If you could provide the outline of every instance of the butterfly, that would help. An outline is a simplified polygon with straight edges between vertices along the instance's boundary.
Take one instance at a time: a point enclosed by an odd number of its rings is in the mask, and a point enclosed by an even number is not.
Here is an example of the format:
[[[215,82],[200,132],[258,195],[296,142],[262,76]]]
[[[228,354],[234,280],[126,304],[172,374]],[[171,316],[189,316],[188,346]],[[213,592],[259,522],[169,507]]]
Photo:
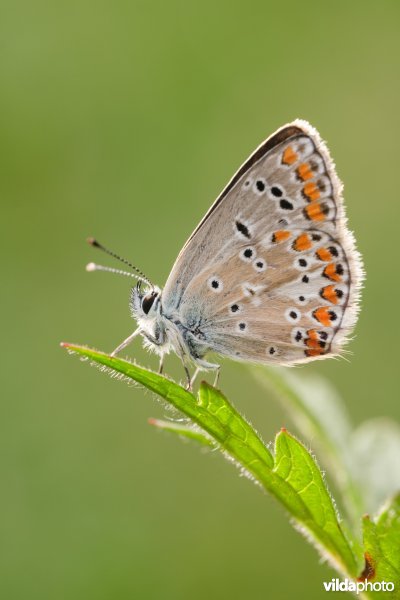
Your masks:
[[[206,360],[209,352],[236,360],[270,364],[291,365],[338,355],[354,326],[357,318],[363,273],[362,261],[347,225],[342,196],[342,186],[327,148],[314,128],[304,120],[296,120],[278,130],[257,148],[235,174],[181,249],[163,290],[152,284],[145,275],[125,259],[120,259],[135,270],[138,282],[131,292],[131,311],[139,327],[113,351],[114,356],[140,334],[145,346],[159,354],[161,373],[164,356],[173,350],[182,360],[190,387],[193,381],[188,367],[193,362],[199,369],[214,369],[219,373],[220,365]],[[88,270],[117,270],[90,263]],[[92,238],[90,243],[119,258]]]

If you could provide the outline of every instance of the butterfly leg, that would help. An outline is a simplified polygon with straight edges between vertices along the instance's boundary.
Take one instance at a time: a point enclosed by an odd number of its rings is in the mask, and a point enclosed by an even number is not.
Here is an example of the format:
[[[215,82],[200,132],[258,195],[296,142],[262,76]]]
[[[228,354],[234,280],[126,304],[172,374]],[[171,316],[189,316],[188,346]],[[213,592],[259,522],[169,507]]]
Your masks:
[[[219,380],[220,375],[221,367],[219,364],[218,367],[216,369],[216,374],[214,382],[214,387],[217,387]]]
[[[158,374],[162,374],[163,373],[164,361],[164,356],[161,356],[159,365]]]
[[[191,385],[193,388],[193,384],[196,378],[201,370],[201,368],[199,367],[197,367],[191,379]]]
[[[140,328],[138,328],[115,349],[111,354],[111,356],[115,356],[123,349],[131,343],[131,342],[137,335],[141,333],[141,332]]]
[[[216,374],[214,382],[214,387],[216,387],[218,383],[221,366],[218,364],[214,363],[210,363],[206,361],[201,359],[197,359],[196,362],[198,366],[197,367],[192,377],[191,382],[191,386],[201,370],[212,370],[216,371]]]
[[[184,362],[183,365],[187,379],[187,383],[186,388],[187,391],[192,391],[192,385],[193,381],[190,374],[189,370],[186,364]]]
[[[185,350],[181,343],[180,344],[178,339],[178,349],[175,350],[179,358],[181,359],[182,363],[185,373],[187,381],[186,390],[191,391],[192,389],[192,380],[188,366],[188,360],[189,360]]]
[[[215,386],[213,387],[217,387],[219,379],[220,373],[220,365],[217,365],[219,366],[215,369],[216,371],[216,373],[213,385]],[[193,384],[198,375],[202,369],[200,368],[202,367],[197,367],[191,379],[191,386],[193,386]]]

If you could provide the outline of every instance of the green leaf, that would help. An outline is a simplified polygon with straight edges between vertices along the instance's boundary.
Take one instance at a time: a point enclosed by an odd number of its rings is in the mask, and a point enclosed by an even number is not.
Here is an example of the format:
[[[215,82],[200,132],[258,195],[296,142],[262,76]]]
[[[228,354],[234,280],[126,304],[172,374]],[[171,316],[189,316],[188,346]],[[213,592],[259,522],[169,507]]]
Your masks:
[[[356,564],[352,549],[342,529],[335,509],[319,468],[314,459],[303,445],[285,430],[276,436],[275,451],[275,460],[276,464],[274,471],[288,483],[307,508],[309,513],[308,520],[304,523],[314,535],[316,539],[324,548],[329,550],[329,554],[339,565],[339,569],[343,570],[344,565],[351,566],[351,574],[355,574]],[[295,515],[295,510],[293,506],[291,512]]]
[[[198,402],[203,412],[202,416],[209,415],[219,423],[223,430],[223,435],[216,438],[222,449],[229,453],[251,472],[258,464],[271,469],[273,465],[273,457],[254,430],[227,400],[221,392],[207,383],[203,381],[200,386],[198,397]],[[206,426],[209,417],[205,421]],[[198,423],[205,428],[204,424]]]
[[[376,525],[379,542],[382,552],[387,562],[392,565],[393,571],[400,580],[400,499],[400,494],[398,494],[385,506],[378,517]],[[400,584],[397,588],[400,589]]]
[[[354,455],[349,450],[349,440],[351,436],[352,427],[343,403],[336,391],[324,378],[316,376],[306,376],[301,378],[292,372],[281,368],[266,368],[254,370],[257,379],[281,404],[304,438],[311,440],[323,459],[325,465],[331,472],[344,501],[344,505],[351,519],[358,524],[360,516],[365,510],[364,500],[360,488],[357,474],[358,470]]]
[[[157,393],[192,420],[206,432],[213,437],[223,450],[240,455],[243,466],[250,466],[251,462],[259,461],[271,469],[273,465],[273,457],[269,451],[252,428],[228,402],[220,392],[205,382],[201,384],[197,398],[190,392],[165,377],[116,357],[110,356],[104,353],[72,344],[62,344],[69,350],[77,353],[123,374]]]
[[[220,391],[202,381],[197,397],[177,384],[164,377],[124,360],[87,348],[70,344],[62,344],[68,349],[140,383],[161,396],[190,419],[196,426],[195,431],[188,426],[173,426],[158,422],[154,423],[162,427],[206,444],[210,438],[224,453],[230,456],[285,507],[297,524],[300,530],[313,540],[323,554],[341,572],[354,577],[358,569],[356,557],[341,525],[319,468],[307,449],[285,430],[277,435],[275,443],[275,459],[250,424],[241,416]]]
[[[363,518],[363,531],[365,554],[365,568],[358,578],[361,580],[367,579],[372,582],[380,582],[384,581],[393,583],[395,591],[393,595],[387,592],[374,593],[374,597],[391,598],[399,598],[400,585],[400,495],[397,495],[393,500],[388,503],[374,522],[368,515]]]
[[[147,421],[152,425],[159,429],[176,434],[180,436],[197,442],[204,446],[215,447],[215,444],[211,438],[206,435],[193,425],[185,425],[177,422],[151,418]]]
[[[400,426],[389,418],[379,418],[366,421],[354,430],[347,414],[344,403],[332,385],[324,379],[315,375],[299,377],[294,373],[285,369],[267,368],[254,371],[258,381],[276,397],[295,424],[303,437],[311,440],[325,466],[329,469],[341,494],[344,506],[353,522],[355,529],[359,530],[360,516],[363,512],[375,513],[386,499],[400,491]]]

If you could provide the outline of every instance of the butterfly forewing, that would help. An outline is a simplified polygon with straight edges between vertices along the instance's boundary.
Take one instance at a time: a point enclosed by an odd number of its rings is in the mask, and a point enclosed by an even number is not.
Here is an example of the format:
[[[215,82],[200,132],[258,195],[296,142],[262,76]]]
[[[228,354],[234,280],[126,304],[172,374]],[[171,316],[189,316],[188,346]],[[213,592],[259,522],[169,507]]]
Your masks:
[[[355,322],[361,273],[360,260],[344,218],[340,184],[327,149],[314,129],[303,121],[298,121],[280,130],[265,142],[240,169],[187,242],[176,262],[163,292],[163,307],[166,315],[177,316],[184,327],[197,332],[208,349],[237,359],[264,362],[294,363],[335,354]]]

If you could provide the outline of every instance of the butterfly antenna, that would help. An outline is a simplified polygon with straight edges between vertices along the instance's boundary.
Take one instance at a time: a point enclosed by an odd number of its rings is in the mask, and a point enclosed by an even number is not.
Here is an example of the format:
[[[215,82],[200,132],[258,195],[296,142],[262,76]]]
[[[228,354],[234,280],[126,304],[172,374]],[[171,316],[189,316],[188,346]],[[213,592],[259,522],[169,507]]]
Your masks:
[[[94,238],[88,238],[87,241],[89,244],[99,249],[128,266],[136,272],[131,274],[127,272],[114,269],[106,267],[102,267],[101,265],[96,265],[93,263],[89,263],[86,268],[89,271],[100,270],[107,271],[134,277],[143,281],[149,285],[153,288],[155,288],[151,281],[147,278],[143,272],[127,260],[121,257],[108,249],[101,244]]]
[[[92,262],[86,265],[86,271],[90,272],[97,271],[104,271],[109,272],[120,275],[131,277],[136,279],[137,278],[136,274],[118,269],[96,264]]]

